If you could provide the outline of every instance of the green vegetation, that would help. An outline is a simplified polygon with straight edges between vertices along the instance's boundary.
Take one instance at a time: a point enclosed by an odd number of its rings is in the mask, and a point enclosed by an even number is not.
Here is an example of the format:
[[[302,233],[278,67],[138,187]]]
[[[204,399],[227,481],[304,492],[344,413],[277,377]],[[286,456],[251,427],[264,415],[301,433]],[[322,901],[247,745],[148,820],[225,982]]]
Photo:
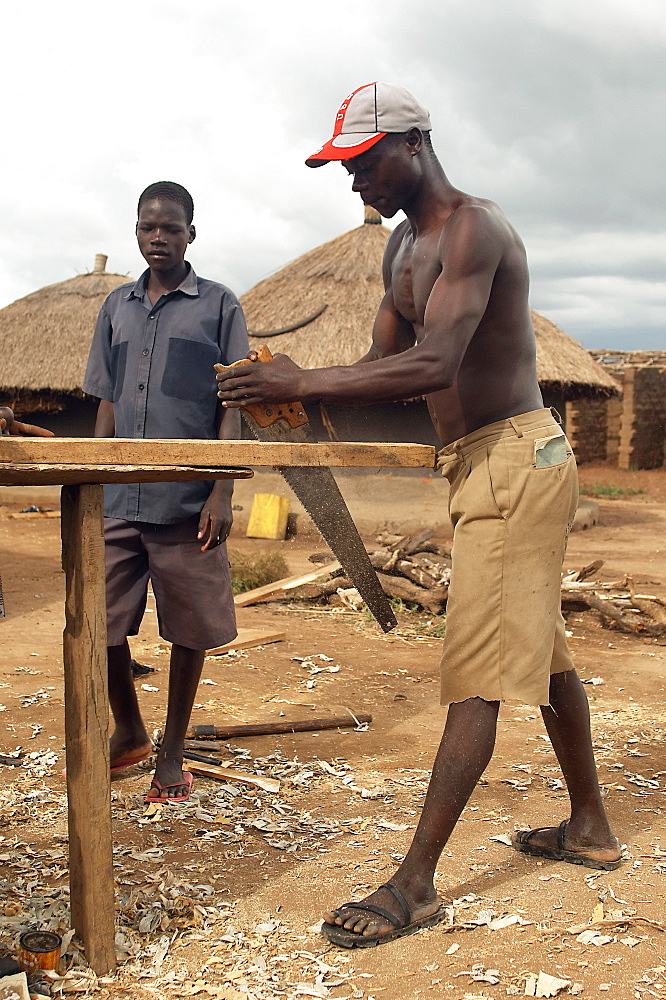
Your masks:
[[[264,551],[251,555],[245,555],[237,550],[229,550],[229,558],[231,565],[232,590],[234,594],[242,593],[263,586],[289,576],[289,568],[283,555],[279,552]]]
[[[581,495],[588,496],[614,498],[620,498],[626,496],[645,494],[645,489],[623,488],[610,483],[596,483],[588,485],[581,485],[580,490]]]

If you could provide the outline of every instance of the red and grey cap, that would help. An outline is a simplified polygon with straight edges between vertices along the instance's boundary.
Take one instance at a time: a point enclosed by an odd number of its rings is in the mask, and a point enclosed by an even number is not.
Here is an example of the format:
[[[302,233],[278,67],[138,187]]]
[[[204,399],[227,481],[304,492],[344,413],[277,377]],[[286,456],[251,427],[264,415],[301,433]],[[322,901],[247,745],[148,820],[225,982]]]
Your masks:
[[[310,156],[305,162],[310,167],[318,167],[333,160],[347,160],[365,152],[388,133],[404,133],[414,126],[428,132],[431,128],[429,113],[407,89],[381,82],[375,82],[360,87],[345,98],[337,113],[332,138]]]

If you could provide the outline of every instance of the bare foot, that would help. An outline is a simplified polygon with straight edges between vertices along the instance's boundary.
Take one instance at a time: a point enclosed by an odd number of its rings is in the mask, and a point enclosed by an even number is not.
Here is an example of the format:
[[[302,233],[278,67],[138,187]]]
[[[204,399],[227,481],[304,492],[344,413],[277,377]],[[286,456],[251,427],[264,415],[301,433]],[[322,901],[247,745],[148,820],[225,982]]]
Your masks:
[[[383,935],[432,915],[438,910],[441,904],[431,882],[429,886],[421,885],[417,890],[417,883],[399,883],[395,877],[390,881],[403,896],[409,909],[409,917],[390,889],[383,886],[366,897],[352,908],[344,905],[323,915],[325,922],[331,925],[338,926],[362,936]],[[395,923],[369,909],[362,909],[364,903],[386,910],[397,918]]]
[[[117,768],[121,762],[145,759],[153,750],[153,745],[145,729],[136,733],[119,735],[116,729],[110,739],[110,768]]]

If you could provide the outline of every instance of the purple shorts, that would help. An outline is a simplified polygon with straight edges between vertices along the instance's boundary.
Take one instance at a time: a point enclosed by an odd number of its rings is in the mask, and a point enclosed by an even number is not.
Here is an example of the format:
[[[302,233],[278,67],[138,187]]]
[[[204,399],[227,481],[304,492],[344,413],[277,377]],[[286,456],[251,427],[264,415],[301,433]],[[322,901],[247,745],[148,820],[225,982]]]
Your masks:
[[[229,563],[225,543],[201,553],[202,542],[197,538],[199,515],[181,522],[163,525],[104,518],[106,569],[107,643],[111,646],[122,644],[128,636],[137,634],[145,610],[149,578],[155,594],[159,633],[166,641],[194,649],[210,649],[230,641],[237,636]]]

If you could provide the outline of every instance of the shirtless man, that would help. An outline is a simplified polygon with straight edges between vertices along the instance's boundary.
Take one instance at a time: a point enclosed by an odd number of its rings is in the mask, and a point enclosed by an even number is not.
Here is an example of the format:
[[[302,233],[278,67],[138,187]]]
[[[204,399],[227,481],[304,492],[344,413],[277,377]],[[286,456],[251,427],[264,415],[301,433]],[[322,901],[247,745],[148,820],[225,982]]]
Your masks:
[[[458,191],[448,180],[431,147],[429,113],[405,89],[374,82],[348,96],[337,115],[333,137],[306,162],[312,167],[340,159],[362,200],[390,219],[401,208],[407,217],[388,239],[384,261],[385,295],[378,312],[370,351],[355,365],[303,371],[285,356],[218,376],[222,405],[290,401],[360,404],[426,395],[433,424],[445,445],[437,459],[451,486],[449,506],[454,530],[452,571],[442,663],[442,702],[450,707],[422,813],[408,854],[390,881],[356,904],[344,904],[326,914],[322,931],[331,942],[347,947],[378,944],[438,921],[443,915],[432,880],[439,856],[493,752],[500,701],[515,700],[539,706],[566,781],[571,803],[571,817],[558,826],[516,833],[513,844],[518,851],[608,870],[619,865],[620,848],[609,826],[601,800],[591,741],[587,699],[568,652],[560,608],[560,571],[578,494],[575,461],[561,428],[543,404],[536,375],[534,336],[528,304],[529,275],[523,243],[496,204]]]

